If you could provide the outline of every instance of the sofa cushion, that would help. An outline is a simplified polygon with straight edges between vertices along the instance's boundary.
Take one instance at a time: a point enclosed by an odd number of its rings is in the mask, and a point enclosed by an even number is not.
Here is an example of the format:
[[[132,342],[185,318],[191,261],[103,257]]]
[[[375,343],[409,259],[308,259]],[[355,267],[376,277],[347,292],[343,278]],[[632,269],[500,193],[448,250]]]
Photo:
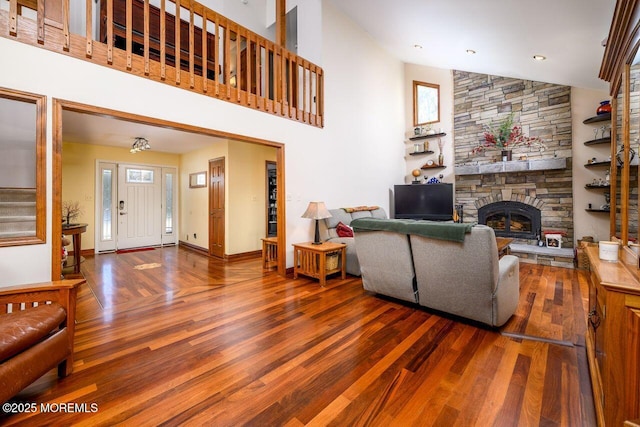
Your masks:
[[[0,362],[4,361],[10,358],[37,343],[46,337],[62,323],[66,317],[66,313],[63,307],[56,303],[45,304],[19,311],[0,315]]]
[[[336,232],[339,237],[352,237],[354,236],[353,231],[350,227],[340,222],[336,227]]]

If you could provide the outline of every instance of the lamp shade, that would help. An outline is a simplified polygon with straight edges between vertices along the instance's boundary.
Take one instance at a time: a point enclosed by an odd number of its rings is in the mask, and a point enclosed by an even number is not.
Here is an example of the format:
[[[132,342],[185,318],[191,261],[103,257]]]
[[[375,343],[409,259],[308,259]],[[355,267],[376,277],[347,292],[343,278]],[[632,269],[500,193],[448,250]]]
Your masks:
[[[315,220],[328,218],[332,216],[326,207],[324,202],[311,201],[309,204],[305,212],[303,213],[302,218],[313,219]]]

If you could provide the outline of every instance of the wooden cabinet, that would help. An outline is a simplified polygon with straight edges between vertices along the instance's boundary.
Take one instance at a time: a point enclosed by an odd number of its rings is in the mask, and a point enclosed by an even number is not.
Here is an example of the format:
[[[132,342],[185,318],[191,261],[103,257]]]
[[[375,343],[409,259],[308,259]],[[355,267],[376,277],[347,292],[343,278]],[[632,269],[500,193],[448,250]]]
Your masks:
[[[587,251],[591,268],[589,288],[589,310],[587,340],[587,351],[598,424],[616,426],[622,425],[625,421],[640,417],[640,281],[637,269],[621,261],[613,263],[599,260],[598,247],[588,247]]]

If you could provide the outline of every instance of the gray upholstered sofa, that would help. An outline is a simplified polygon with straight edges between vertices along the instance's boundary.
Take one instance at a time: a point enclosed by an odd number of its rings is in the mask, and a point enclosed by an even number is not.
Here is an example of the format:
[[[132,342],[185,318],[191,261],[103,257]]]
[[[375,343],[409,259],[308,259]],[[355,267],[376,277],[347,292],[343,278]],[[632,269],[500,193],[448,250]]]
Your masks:
[[[320,222],[320,237],[322,241],[329,241],[337,243],[343,243],[347,244],[346,253],[347,260],[346,265],[346,273],[353,275],[360,276],[360,266],[356,252],[355,245],[353,237],[339,237],[337,233],[336,228],[340,222],[348,226],[350,226],[352,220],[360,218],[377,218],[384,219],[388,217],[383,208],[376,207],[375,209],[359,210],[348,213],[344,208],[334,209],[328,209],[332,216]]]
[[[352,222],[355,232],[355,242],[361,269],[364,288],[370,291],[419,304],[423,306],[497,327],[506,323],[516,310],[519,298],[519,263],[517,257],[508,254],[499,259],[494,230],[484,225],[458,224],[435,224],[436,232],[422,235],[415,230],[414,224],[428,223],[424,221],[388,220],[360,220]],[[375,225],[386,225],[378,230]]]

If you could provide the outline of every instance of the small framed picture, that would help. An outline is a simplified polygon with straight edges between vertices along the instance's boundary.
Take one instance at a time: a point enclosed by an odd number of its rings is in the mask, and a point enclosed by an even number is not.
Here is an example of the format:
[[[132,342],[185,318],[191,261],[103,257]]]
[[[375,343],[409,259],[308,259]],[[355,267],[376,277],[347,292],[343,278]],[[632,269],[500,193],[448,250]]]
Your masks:
[[[189,188],[197,188],[206,187],[207,185],[207,175],[206,171],[202,171],[204,172],[200,172],[189,174]]]

